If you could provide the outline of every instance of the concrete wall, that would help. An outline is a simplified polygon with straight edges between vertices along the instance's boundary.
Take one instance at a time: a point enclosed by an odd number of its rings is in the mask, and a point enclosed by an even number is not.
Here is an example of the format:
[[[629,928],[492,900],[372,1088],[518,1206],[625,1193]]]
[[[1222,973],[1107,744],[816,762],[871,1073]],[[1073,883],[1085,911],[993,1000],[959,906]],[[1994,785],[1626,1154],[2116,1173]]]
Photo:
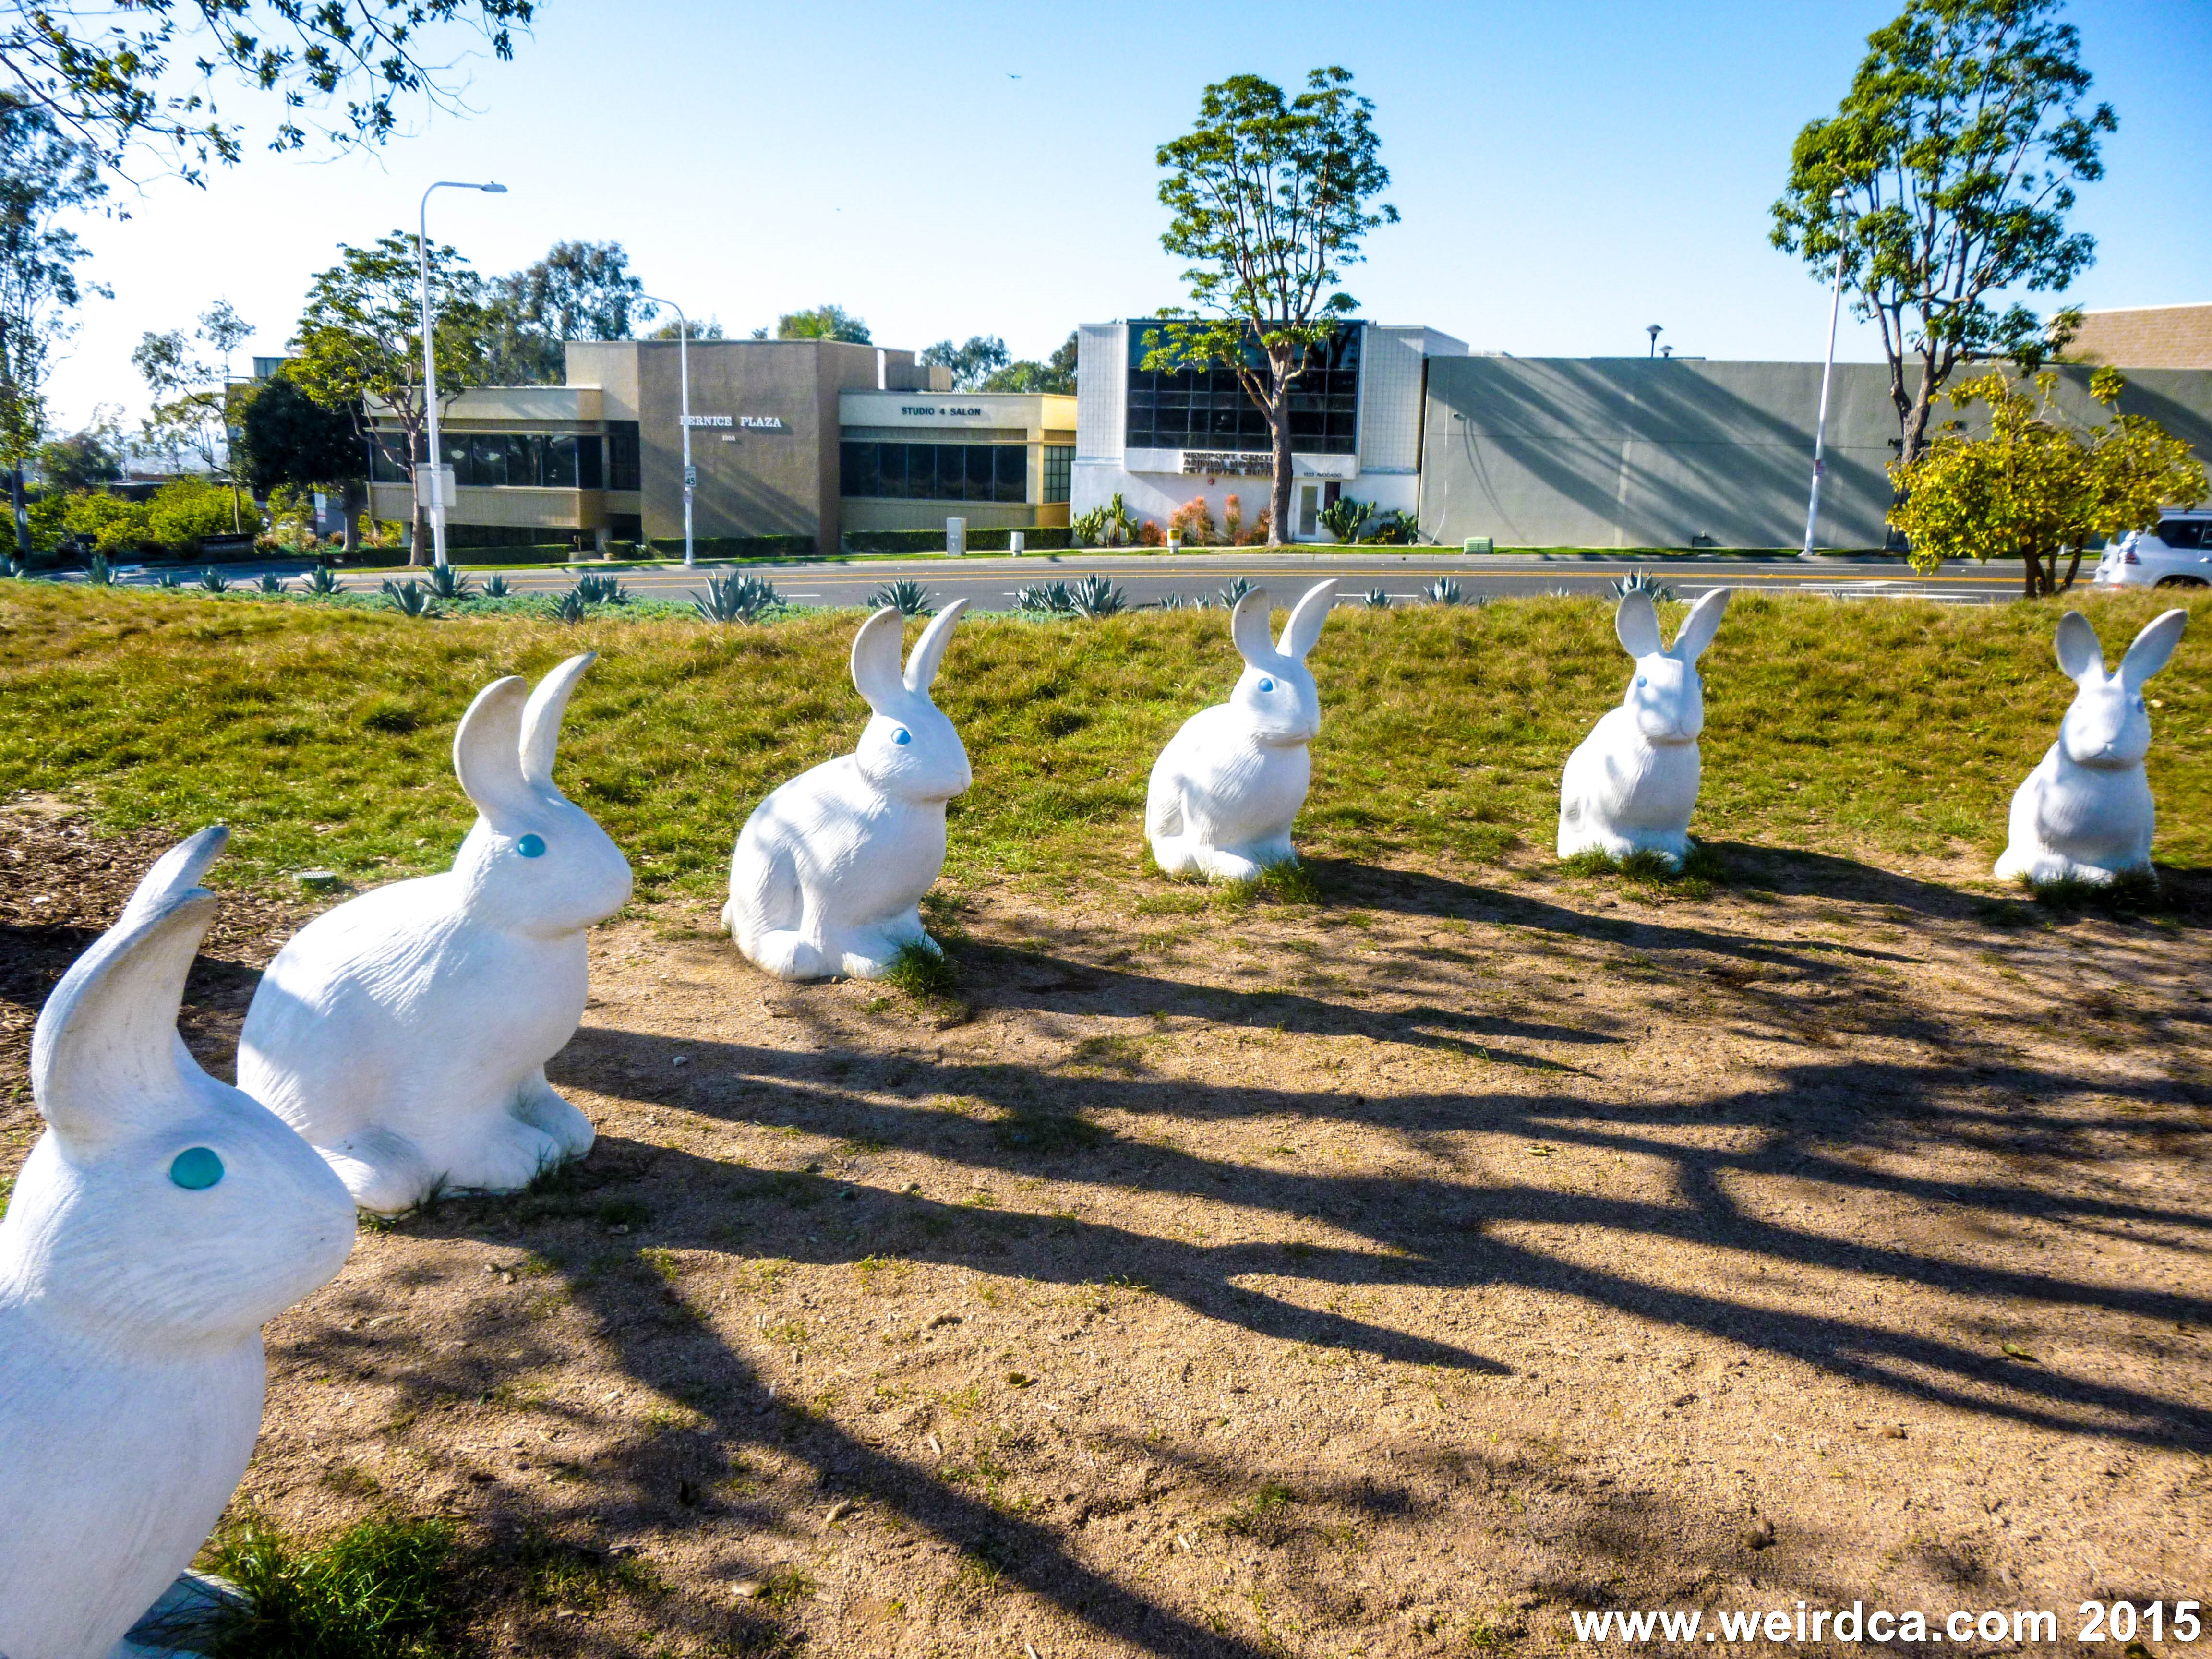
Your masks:
[[[1529,359],[1485,356],[1430,360],[1419,519],[1425,534],[1443,544],[1486,535],[1503,546],[1686,546],[1702,535],[1725,547],[1796,547],[1802,537],[1821,365],[1638,359]],[[1883,365],[1838,364],[1832,392],[1819,545],[1863,548],[1884,545],[1891,493],[1886,471],[1899,429]],[[2131,375],[2121,409],[2151,416],[2212,458],[2212,372],[2146,371]],[[2063,370],[2058,408],[2071,421],[2102,418],[2087,392],[2088,368]],[[1938,421],[1954,412],[1939,404]]]

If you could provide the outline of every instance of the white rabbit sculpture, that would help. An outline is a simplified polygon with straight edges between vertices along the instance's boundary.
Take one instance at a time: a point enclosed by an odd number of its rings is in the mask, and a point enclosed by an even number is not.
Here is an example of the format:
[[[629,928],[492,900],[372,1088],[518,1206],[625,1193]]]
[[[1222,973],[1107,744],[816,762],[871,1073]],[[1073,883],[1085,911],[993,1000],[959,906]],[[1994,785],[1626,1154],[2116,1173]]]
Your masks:
[[[1719,627],[1731,590],[1716,587],[1694,603],[1671,648],[1665,648],[1653,599],[1640,589],[1624,593],[1615,613],[1616,635],[1636,666],[1621,706],[1605,714],[1569,757],[1562,777],[1557,853],[1562,860],[1595,850],[1619,861],[1638,852],[1653,851],[1679,866],[1690,853],[1688,825],[1696,805],[1701,775],[1698,739],[1704,723],[1702,683],[1694,665]]]
[[[544,1170],[587,1152],[595,1138],[589,1119],[549,1085],[543,1066],[575,1033],[587,1001],[586,929],[619,909],[632,890],[629,865],[598,823],[557,790],[552,775],[562,714],[577,681],[595,659],[590,653],[566,660],[529,693],[521,677],[503,678],[480,692],[459,725],[453,754],[460,785],[480,814],[448,872],[374,890],[318,917],[283,947],[264,975],[240,1034],[239,1083],[290,1124],[331,1164],[364,1210],[401,1213],[438,1190],[495,1193],[520,1189]]]
[[[2093,625],[2079,613],[2069,611],[2057,623],[2055,650],[2062,669],[2079,687],[2054,743],[2019,787],[2010,804],[2008,847],[1994,868],[1999,878],[2021,878],[2038,885],[2067,880],[2107,885],[2124,872],[2149,872],[2155,813],[2144,763],[2152,734],[2142,685],[2165,666],[2182,636],[2188,613],[2178,609],[2164,612],[2139,632],[2114,673],[2106,675],[2101,643]]]
[[[1291,831],[1309,791],[1311,772],[1310,745],[1321,726],[1317,689],[1304,660],[1317,641],[1336,594],[1332,579],[1309,588],[1293,609],[1278,643],[1268,637],[1269,601],[1266,589],[1252,589],[1239,599],[1231,615],[1231,635],[1246,665],[1227,702],[1206,708],[1188,719],[1163,749],[1149,775],[1146,832],[1157,863],[1170,876],[1195,872],[1218,881],[1251,880],[1270,866],[1296,862]]]
[[[175,1031],[186,975],[217,902],[197,881],[228,839],[221,827],[204,830],[165,854],[144,878],[116,923],[77,960],[46,1002],[35,1026],[30,1067],[34,1099],[48,1126],[17,1177],[0,1232],[0,1650],[10,1659],[103,1659],[190,1564],[245,1472],[259,1430],[266,1382],[261,1325],[335,1276],[355,1239],[355,1208],[339,1179],[286,1125],[246,1094],[204,1073]]]
[[[735,842],[723,920],[741,953],[769,974],[791,981],[837,975],[878,979],[890,971],[902,945],[939,950],[921,926],[918,902],[940,873],[946,850],[946,803],[972,783],[970,764],[958,733],[928,695],[965,599],[951,603],[928,623],[901,672],[903,617],[896,608],[881,608],[860,628],[851,651],[853,684],[872,712],[854,752],[815,767],[770,793],[751,813]]]

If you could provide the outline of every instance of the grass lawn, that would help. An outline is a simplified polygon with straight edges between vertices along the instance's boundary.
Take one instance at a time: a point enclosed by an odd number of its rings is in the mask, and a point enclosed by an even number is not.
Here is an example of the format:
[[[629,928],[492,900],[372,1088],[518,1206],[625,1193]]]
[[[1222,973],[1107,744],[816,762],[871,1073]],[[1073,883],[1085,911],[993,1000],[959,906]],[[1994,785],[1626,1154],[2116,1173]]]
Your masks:
[[[595,647],[559,775],[633,856],[640,900],[591,936],[591,1008],[548,1077],[598,1127],[592,1154],[515,1197],[451,1200],[364,1232],[338,1278],[269,1325],[269,1400],[258,1453],[204,1564],[253,1584],[264,1613],[234,1659],[825,1654],[1530,1659],[1576,1648],[1570,1616],[1595,1608],[2044,1608],[2198,1598],[2212,1517],[2212,971],[2206,950],[2212,600],[2152,693],[2166,901],[2152,915],[2021,903],[1987,883],[2011,789],[2047,744],[2070,691],[2050,656],[2054,609],[1740,599],[1711,651],[1701,814],[1725,880],[1664,886],[1562,867],[1549,854],[1560,763],[1626,679],[1604,605],[1571,599],[1334,616],[1313,659],[1326,710],[1298,884],[1247,902],[1164,880],[1143,863],[1141,791],[1156,747],[1235,672],[1221,612],[962,623],[939,685],[977,764],[927,915],[948,950],[943,984],[780,983],[753,971],[714,927],[730,838],[763,789],[851,744],[862,714],[843,668],[856,611],[728,629],[678,620],[409,619],[362,609],[3,583],[0,585],[0,1193],[40,1131],[26,1069],[35,1009],[177,833],[220,817],[238,830],[179,1024],[201,1063],[226,1076],[261,966],[329,894],[301,892],[289,872],[334,865],[362,885],[444,864],[470,817],[447,760],[454,720],[482,683]],[[2114,657],[2157,601],[2083,595]]]
[[[426,623],[379,611],[175,593],[112,593],[29,582],[0,587],[0,799],[23,790],[72,799],[111,830],[229,823],[236,835],[217,878],[235,884],[319,866],[363,880],[443,866],[473,817],[449,768],[452,730],[476,690],[502,673],[538,675],[575,650],[602,653],[569,709],[559,777],[631,854],[642,897],[712,893],[744,814],[776,782],[852,746],[865,714],[844,667],[855,614],[800,614],[771,626],[459,617]],[[1698,836],[1829,851],[1911,855],[2000,848],[2009,794],[2049,744],[2073,691],[2051,656],[2055,609],[1741,596],[1703,663],[1708,693]],[[1402,854],[1479,863],[1553,836],[1559,767],[1583,730],[1621,696],[1627,666],[1601,602],[1544,598],[1470,609],[1338,610],[1313,658],[1325,710],[1303,842],[1320,854],[1376,861]],[[937,688],[975,761],[975,787],[952,806],[949,872],[1113,878],[1141,850],[1141,802],[1152,757],[1188,713],[1225,695],[1237,665],[1220,615],[1146,613],[1090,624],[982,617],[963,622]],[[2195,599],[2195,624],[2152,691],[2161,860],[2202,866],[2212,851],[2212,602]],[[2113,659],[2166,597],[2080,595]]]

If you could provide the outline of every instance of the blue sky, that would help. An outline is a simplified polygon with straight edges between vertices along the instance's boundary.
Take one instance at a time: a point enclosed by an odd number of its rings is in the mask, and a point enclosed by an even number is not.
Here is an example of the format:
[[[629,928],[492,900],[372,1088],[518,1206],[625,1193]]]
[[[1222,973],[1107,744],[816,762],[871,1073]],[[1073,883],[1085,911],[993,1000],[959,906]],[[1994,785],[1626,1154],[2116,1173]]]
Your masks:
[[[1160,250],[1154,147],[1188,126],[1206,82],[1249,70],[1291,84],[1317,64],[1343,63],[1372,99],[1401,224],[1379,231],[1346,284],[1372,319],[1432,324],[1477,346],[1527,355],[1640,355],[1650,322],[1682,353],[1735,358],[1815,358],[1826,324],[1825,295],[1800,264],[1767,246],[1768,216],[1798,127],[1833,107],[1890,0],[1783,3],[1308,3],[1306,0],[1065,7],[947,0],[926,7],[825,0],[804,7],[657,0],[548,0],[512,64],[464,62],[469,115],[419,114],[413,131],[371,155],[319,163],[253,152],[202,191],[165,179],[120,195],[131,217],[88,226],[95,271],[115,297],[91,301],[53,386],[57,422],[73,427],[100,401],[143,404],[127,355],[143,331],[185,325],[214,298],[227,297],[261,330],[249,351],[280,352],[313,272],[332,263],[335,246],[413,224],[421,187],[434,178],[498,178],[510,195],[434,197],[432,229],[490,274],[527,264],[559,237],[622,241],[647,285],[738,333],[794,307],[833,300],[866,319],[878,343],[902,346],[995,332],[1023,356],[1048,353],[1074,324],[1145,313],[1179,298],[1178,264]],[[2075,0],[2085,59],[2122,122],[2075,220],[2100,240],[2099,261],[2068,296],[2091,307],[2212,301],[2212,9],[2195,0]],[[1846,324],[1842,357],[1879,359],[1875,336]]]

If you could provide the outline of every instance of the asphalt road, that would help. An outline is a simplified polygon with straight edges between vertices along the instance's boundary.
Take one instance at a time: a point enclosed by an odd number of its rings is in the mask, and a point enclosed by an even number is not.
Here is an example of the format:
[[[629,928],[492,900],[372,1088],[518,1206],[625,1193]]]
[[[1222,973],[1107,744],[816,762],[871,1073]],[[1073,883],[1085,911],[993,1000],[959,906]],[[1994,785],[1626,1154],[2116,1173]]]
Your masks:
[[[1255,549],[1192,556],[1130,556],[1088,551],[1001,555],[749,566],[772,581],[788,603],[828,607],[863,605],[886,582],[904,578],[923,583],[933,605],[966,596],[976,609],[1008,610],[1019,586],[1103,574],[1123,588],[1132,605],[1152,604],[1171,593],[1212,596],[1237,577],[1278,590],[1286,601],[1312,582],[1334,574],[1347,599],[1379,588],[1398,604],[1424,603],[1430,583],[1449,576],[1467,598],[1568,592],[1602,594],[1627,570],[1648,568],[1687,600],[1715,586],[1820,592],[1843,597],[1917,597],[1951,602],[1994,603],[2018,596],[2021,577],[2008,567],[1950,566],[1923,578],[1898,560],[1837,558],[1638,560],[1583,556],[1538,558],[1449,554],[1270,555]],[[678,568],[616,572],[627,591],[640,597],[681,599],[703,589],[705,572]],[[517,592],[563,592],[575,582],[571,569],[505,572]],[[375,589],[387,573],[343,574],[348,587]],[[266,566],[238,567],[249,576]]]

